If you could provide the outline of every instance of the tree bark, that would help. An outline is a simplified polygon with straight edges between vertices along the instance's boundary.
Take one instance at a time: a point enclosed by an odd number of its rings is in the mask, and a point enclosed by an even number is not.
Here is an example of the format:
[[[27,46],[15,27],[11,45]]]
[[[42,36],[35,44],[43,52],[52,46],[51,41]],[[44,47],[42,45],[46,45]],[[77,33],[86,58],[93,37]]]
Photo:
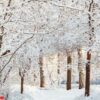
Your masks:
[[[86,74],[85,87],[85,96],[89,96],[90,94],[90,66],[91,54],[89,50],[87,53],[87,57],[86,70]]]
[[[58,87],[60,84],[60,53],[58,53],[58,65],[57,70],[58,82]]]
[[[84,73],[85,72],[81,71],[79,73],[79,89],[85,88],[84,87]]]
[[[67,90],[70,90],[71,88],[71,70],[68,69],[67,72]]]
[[[72,71],[71,70],[71,66],[72,62],[71,53],[68,53],[67,60],[67,80],[66,89],[69,90],[71,89],[71,75]]]
[[[40,71],[40,87],[44,87],[45,81],[44,80],[44,76],[43,63],[43,57],[40,56],[39,59]]]
[[[82,50],[80,49],[78,49],[78,64],[79,76],[79,89],[85,88],[84,87],[84,71],[82,65]]]
[[[1,32],[0,30],[0,53],[1,51],[2,43],[4,31],[4,27],[2,25],[0,28]],[[0,85],[1,83],[2,72],[0,72]],[[2,69],[0,65],[0,71]]]
[[[90,48],[93,44],[95,40],[94,41],[95,38],[94,29],[92,16],[93,10],[94,5],[93,7],[94,3],[94,0],[90,0],[92,1],[90,2],[88,12],[89,12],[88,17],[89,22],[88,20],[89,28],[89,34],[88,32],[89,36],[89,46]],[[91,47],[87,53],[87,57],[86,70],[86,74],[85,87],[85,96],[89,96],[90,94],[90,67],[91,53]]]
[[[0,37],[0,50],[1,52],[2,41],[4,32],[4,28],[5,27],[1,26],[1,30]]]
[[[24,77],[21,77],[21,89],[20,87],[21,91],[21,94],[23,94],[24,88]]]

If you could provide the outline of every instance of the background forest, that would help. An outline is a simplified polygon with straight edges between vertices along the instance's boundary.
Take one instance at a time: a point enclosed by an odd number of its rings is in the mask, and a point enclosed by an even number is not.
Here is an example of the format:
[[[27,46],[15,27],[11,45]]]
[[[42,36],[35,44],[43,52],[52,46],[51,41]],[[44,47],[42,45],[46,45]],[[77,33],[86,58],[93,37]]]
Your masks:
[[[100,29],[100,0],[0,0],[0,95],[5,97],[5,100],[41,100],[72,100],[99,100],[100,96],[99,97],[100,87]]]

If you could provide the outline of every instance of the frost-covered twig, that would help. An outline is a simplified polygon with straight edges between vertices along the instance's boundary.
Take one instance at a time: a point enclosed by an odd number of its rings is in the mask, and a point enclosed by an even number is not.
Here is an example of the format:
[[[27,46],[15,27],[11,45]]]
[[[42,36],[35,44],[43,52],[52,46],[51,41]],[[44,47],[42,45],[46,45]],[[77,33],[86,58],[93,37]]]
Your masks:
[[[22,43],[17,47],[19,48],[16,48],[16,49],[13,53],[8,61],[3,67],[0,71],[0,74],[10,62],[18,50],[26,43],[31,39],[34,37],[34,33],[32,36],[28,38]]]
[[[10,68],[5,76],[4,80],[3,78],[3,83],[5,83],[6,79],[7,79],[9,74],[12,69],[12,67],[10,67]]]
[[[68,8],[73,10],[84,11],[83,9],[79,9],[74,7],[63,5],[59,5],[55,3],[49,3],[55,6]]]

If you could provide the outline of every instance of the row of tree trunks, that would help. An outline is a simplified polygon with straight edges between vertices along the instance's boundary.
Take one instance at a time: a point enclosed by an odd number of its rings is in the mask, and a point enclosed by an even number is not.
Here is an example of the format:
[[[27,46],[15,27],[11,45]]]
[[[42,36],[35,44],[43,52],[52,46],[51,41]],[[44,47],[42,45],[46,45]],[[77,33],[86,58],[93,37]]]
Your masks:
[[[83,88],[84,87],[84,72],[83,72],[83,67],[82,67],[82,50],[81,49],[78,49],[79,89]],[[66,53],[69,55],[67,56],[67,64],[68,66],[67,66],[67,84],[66,84],[66,88],[68,90],[71,89],[71,74],[72,74],[71,65],[72,65],[72,58],[71,58],[71,52]],[[40,87],[44,87],[45,80],[44,80],[44,71],[43,71],[43,57],[40,56],[39,58],[39,65],[40,65]],[[60,67],[58,63],[58,71],[57,71],[58,77],[60,73]],[[59,56],[60,54],[58,54],[58,59],[59,59]],[[58,62],[59,63],[59,62]],[[59,80],[58,81],[59,81]]]
[[[86,73],[85,88],[85,96],[89,96],[90,94],[90,64],[91,56],[91,52],[87,52],[87,60],[86,69]],[[68,52],[67,57],[67,78],[66,89],[69,90],[71,89],[71,82],[72,78],[71,80],[72,71],[71,67],[72,63],[71,52]],[[79,61],[78,65],[79,69],[79,89],[80,89],[84,87],[84,75],[82,67],[82,61],[81,63],[82,59],[82,53],[81,49],[78,49],[78,60],[79,58],[78,62]],[[43,58],[41,55],[39,58],[40,72],[40,87],[44,88],[43,87],[45,86],[44,74],[43,67]],[[21,91],[20,89],[21,93],[22,94],[23,94],[24,88],[24,75],[22,78],[20,71],[19,74],[21,77]],[[59,70],[61,69],[58,69],[58,73],[59,75]]]

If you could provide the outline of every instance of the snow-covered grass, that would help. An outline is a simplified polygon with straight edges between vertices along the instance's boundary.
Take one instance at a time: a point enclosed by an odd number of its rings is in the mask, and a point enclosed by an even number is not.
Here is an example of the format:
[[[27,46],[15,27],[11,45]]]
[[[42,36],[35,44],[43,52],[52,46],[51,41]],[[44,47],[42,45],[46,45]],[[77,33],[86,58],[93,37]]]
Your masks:
[[[85,97],[84,94],[84,89],[80,90],[76,88],[73,89],[68,91],[62,88],[52,89],[42,89],[31,86],[25,86],[25,90],[23,94],[20,94],[20,87],[17,85],[15,85],[11,87],[11,91],[10,91],[8,100],[100,100],[100,86],[98,85],[91,86],[91,95],[89,97]]]

